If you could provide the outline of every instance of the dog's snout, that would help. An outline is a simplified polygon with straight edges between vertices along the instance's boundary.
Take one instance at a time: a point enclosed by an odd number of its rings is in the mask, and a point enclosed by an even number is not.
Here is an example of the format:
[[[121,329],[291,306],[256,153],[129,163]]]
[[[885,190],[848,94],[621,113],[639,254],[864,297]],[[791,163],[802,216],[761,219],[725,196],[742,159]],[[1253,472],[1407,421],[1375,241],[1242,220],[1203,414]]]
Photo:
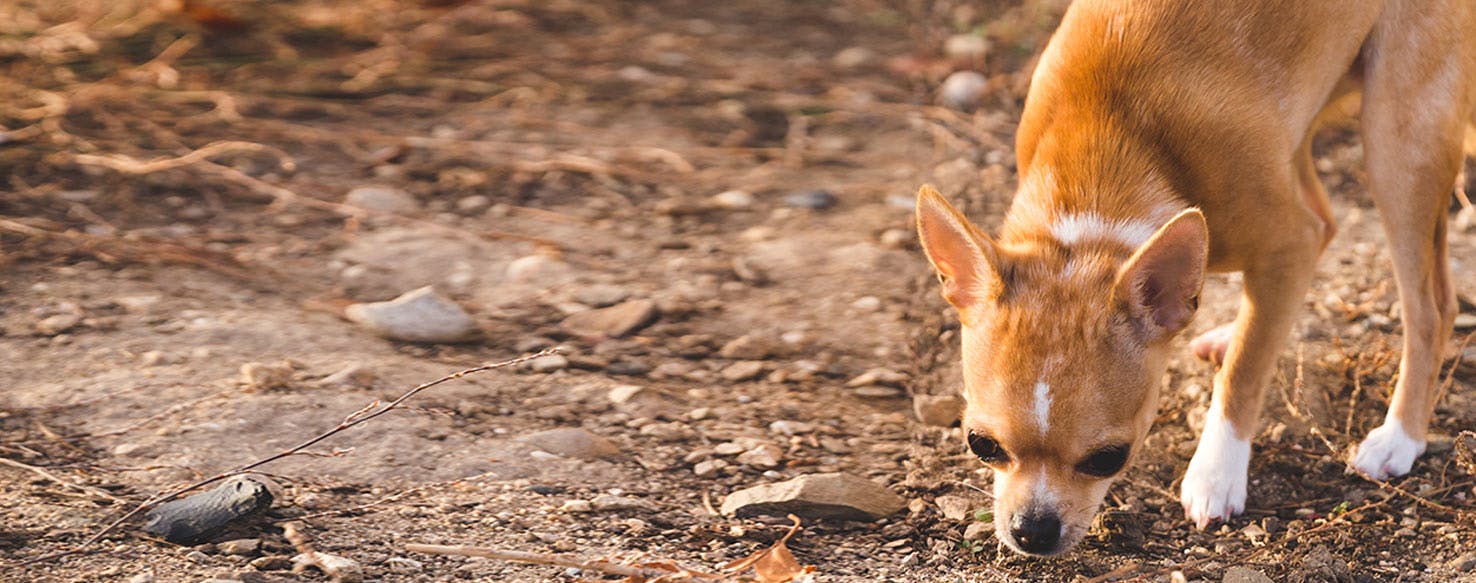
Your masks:
[[[1020,548],[1028,553],[1037,554],[1050,554],[1054,553],[1060,540],[1061,530],[1061,523],[1058,516],[1053,512],[1033,512],[1017,514],[1013,518],[1010,525],[1010,533]]]

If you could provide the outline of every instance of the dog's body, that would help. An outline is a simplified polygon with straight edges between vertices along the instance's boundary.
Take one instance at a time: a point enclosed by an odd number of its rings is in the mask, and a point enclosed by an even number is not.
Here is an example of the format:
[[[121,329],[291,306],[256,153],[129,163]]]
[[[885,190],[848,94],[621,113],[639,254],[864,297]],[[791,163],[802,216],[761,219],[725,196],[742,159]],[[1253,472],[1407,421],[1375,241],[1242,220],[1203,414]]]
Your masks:
[[[1244,272],[1244,295],[1237,320],[1194,341],[1195,352],[1222,361],[1200,443],[1181,488],[1187,516],[1201,526],[1243,511],[1249,458],[1265,387],[1298,312],[1319,255],[1335,232],[1330,206],[1311,162],[1310,143],[1319,112],[1339,96],[1360,89],[1368,184],[1388,233],[1405,326],[1403,361],[1386,420],[1359,447],[1349,464],[1376,479],[1405,474],[1423,450],[1441,358],[1457,312],[1444,239],[1448,198],[1463,159],[1462,140],[1476,100],[1476,2],[1461,0],[1180,2],[1176,0],[1078,0],[1067,12],[1036,70],[1016,141],[1020,187],[997,242],[981,232],[928,187],[919,195],[918,218],[922,242],[964,327],[965,428],[971,449],[995,469],[996,517],[1000,538],[1017,551],[1050,555],[1069,548],[1083,534],[1112,480],[1141,445],[1154,417],[1169,341],[1193,319],[1205,270]]]

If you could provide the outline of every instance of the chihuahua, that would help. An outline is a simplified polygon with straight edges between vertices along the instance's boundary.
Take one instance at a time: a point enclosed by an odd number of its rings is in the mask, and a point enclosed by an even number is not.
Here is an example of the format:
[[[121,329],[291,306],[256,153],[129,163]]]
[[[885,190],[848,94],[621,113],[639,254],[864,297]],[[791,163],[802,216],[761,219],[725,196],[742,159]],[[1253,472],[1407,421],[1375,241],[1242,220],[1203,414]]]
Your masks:
[[[915,213],[922,246],[960,320],[965,402],[962,425],[968,448],[993,470],[997,537],[1016,552],[1048,556],[1070,549],[1083,536],[1114,478],[1139,454],[1156,413],[1170,342],[1194,319],[1205,272],[1243,272],[1243,291],[1238,317],[1191,342],[1195,354],[1220,363],[1200,440],[1181,485],[1182,509],[1199,529],[1245,509],[1248,466],[1264,393],[1323,250],[1335,233],[1333,214],[1309,153],[1316,121],[1326,106],[1358,91],[1368,187],[1381,215],[1392,256],[1405,332],[1399,372],[1386,417],[1349,455],[1350,468],[1378,480],[1406,474],[1423,450],[1437,395],[1438,369],[1457,311],[1445,240],[1448,200],[1464,158],[1462,140],[1476,102],[1476,3],[1469,0],[1337,0],[1277,1],[1079,0],[1069,7],[1034,72],[1017,137],[1018,190],[998,238],[987,236],[927,185],[920,189]]]

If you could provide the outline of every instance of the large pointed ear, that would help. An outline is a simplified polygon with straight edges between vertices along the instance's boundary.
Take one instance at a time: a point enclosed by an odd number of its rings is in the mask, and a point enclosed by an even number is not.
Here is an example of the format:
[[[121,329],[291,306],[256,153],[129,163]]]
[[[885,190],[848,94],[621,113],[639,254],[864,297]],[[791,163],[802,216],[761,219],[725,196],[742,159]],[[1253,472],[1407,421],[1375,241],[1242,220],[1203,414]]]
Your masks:
[[[944,298],[966,317],[971,309],[977,306],[990,294],[997,293],[1001,278],[997,275],[998,253],[993,242],[975,227],[930,185],[924,185],[919,191],[916,204],[917,226],[922,248],[935,269],[941,283]]]
[[[1198,209],[1189,209],[1180,213],[1159,229],[1120,269],[1114,289],[1114,297],[1124,303],[1130,316],[1140,323],[1153,339],[1166,339],[1189,325],[1196,311],[1204,278],[1208,249],[1208,229],[1203,215]]]

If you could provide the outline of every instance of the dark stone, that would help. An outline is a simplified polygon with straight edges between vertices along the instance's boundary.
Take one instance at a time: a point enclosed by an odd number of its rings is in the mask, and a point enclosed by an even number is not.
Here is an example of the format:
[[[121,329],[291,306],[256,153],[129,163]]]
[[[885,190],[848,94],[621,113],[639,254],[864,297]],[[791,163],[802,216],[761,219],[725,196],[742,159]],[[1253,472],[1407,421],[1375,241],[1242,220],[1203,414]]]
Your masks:
[[[245,475],[231,478],[210,491],[163,504],[148,512],[145,531],[175,543],[193,544],[205,541],[221,531],[231,522],[268,508],[274,499],[268,484],[261,478]]]

